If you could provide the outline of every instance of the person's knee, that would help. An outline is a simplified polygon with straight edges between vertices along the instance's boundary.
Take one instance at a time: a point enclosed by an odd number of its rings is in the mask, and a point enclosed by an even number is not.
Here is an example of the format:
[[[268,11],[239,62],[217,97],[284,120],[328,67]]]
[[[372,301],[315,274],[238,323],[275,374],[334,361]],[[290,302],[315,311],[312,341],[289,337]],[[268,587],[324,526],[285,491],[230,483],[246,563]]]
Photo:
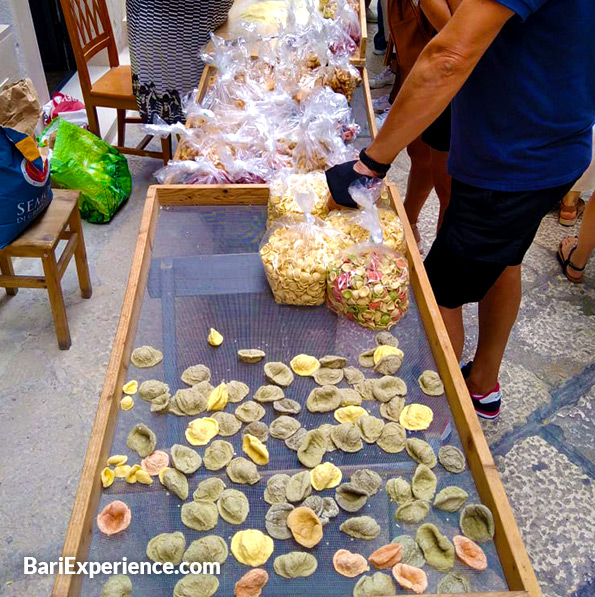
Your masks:
[[[489,291],[499,293],[504,292],[511,295],[521,291],[521,265],[516,265],[514,266],[507,266],[495,281]]]
[[[521,265],[507,266],[506,268],[497,281],[497,283],[509,284],[510,283],[521,282]]]

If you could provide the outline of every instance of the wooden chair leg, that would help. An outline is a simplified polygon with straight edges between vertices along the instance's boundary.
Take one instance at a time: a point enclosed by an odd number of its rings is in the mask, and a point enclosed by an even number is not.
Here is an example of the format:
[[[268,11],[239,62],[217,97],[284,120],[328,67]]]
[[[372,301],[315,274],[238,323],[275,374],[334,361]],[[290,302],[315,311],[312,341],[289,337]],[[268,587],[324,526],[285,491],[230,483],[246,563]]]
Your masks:
[[[92,133],[99,137],[101,137],[97,108],[93,105],[88,105],[87,103],[86,108],[88,120],[88,130]]]
[[[15,276],[14,270],[12,264],[11,258],[6,256],[0,256],[0,272],[4,275],[11,276]],[[18,291],[18,288],[6,288],[7,295],[12,296],[16,295]]]
[[[66,350],[70,348],[71,344],[71,340],[62,290],[58,272],[57,264],[54,252],[43,255],[42,261],[50,304],[53,316],[58,343],[60,350]]]
[[[74,255],[78,278],[82,297],[88,300],[92,295],[92,286],[88,267],[88,263],[80,213],[77,206],[73,211],[70,217],[69,224],[70,230],[77,233],[78,239],[77,245],[74,251]]]
[[[163,160],[164,165],[167,165],[172,156],[172,136],[168,135],[166,138],[162,138],[161,141]]]
[[[126,114],[126,110],[121,109],[117,109],[117,145],[120,147],[125,147],[125,142],[126,124],[125,120]]]

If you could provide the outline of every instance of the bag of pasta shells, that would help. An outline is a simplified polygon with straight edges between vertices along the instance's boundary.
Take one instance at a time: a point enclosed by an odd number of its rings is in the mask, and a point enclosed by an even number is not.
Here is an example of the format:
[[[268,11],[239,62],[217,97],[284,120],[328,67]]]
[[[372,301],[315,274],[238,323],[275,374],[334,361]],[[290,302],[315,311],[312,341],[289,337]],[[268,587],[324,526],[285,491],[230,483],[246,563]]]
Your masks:
[[[403,255],[383,244],[382,228],[378,211],[374,203],[374,196],[378,197],[378,188],[373,189],[365,188],[358,180],[350,189],[351,196],[361,207],[361,224],[369,232],[367,241],[353,246],[343,251],[330,262],[327,273],[327,304],[332,310],[365,327],[376,330],[389,330],[404,316],[409,306],[409,276],[407,260]]]
[[[357,157],[357,152],[345,143],[337,130],[337,123],[333,118],[326,115],[322,115],[307,122],[303,122],[297,138],[296,144],[292,152],[293,164],[296,169],[303,172],[309,172],[319,170],[324,170],[334,165],[348,161]]]
[[[296,200],[297,194],[305,192],[313,193],[315,198],[311,213],[317,218],[325,218],[328,213],[328,204],[330,193],[324,172],[318,171],[307,173],[300,173],[290,170],[282,170],[270,181],[270,194],[268,203],[267,228],[277,219],[288,216],[303,216],[303,212]]]
[[[363,214],[362,210],[339,209],[330,211],[326,219],[330,225],[346,234],[351,240],[353,244],[366,242],[370,235],[370,233],[363,223]],[[391,208],[383,207],[377,207],[383,238],[384,245],[404,255],[406,252],[406,242],[403,227],[399,217]]]
[[[316,195],[311,191],[297,193],[296,200],[303,214],[302,216],[290,216],[276,220],[263,239],[259,252],[269,284],[276,302],[282,304],[309,306],[320,305],[324,303],[326,292],[326,274],[327,266],[336,255],[347,246],[347,238],[340,232],[330,227],[322,220],[312,215],[312,209],[316,201]]]

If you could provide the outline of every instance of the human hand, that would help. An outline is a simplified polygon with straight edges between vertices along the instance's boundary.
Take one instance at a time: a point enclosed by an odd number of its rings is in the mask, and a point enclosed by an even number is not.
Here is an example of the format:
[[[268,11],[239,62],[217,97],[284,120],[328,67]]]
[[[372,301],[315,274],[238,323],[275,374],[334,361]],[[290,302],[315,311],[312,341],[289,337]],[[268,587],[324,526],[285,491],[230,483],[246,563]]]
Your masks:
[[[337,209],[341,207],[357,208],[357,205],[350,195],[348,190],[352,183],[362,178],[366,179],[377,178],[377,174],[368,168],[359,159],[334,166],[325,172],[327,181],[331,195],[328,203],[329,209]]]

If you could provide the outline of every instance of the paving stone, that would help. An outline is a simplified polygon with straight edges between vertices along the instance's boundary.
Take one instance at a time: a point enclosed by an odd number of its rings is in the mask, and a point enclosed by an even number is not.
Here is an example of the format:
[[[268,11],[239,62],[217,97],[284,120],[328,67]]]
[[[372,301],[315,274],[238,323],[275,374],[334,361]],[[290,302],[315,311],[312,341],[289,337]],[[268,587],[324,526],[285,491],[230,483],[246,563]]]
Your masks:
[[[522,268],[522,287],[524,293],[537,286],[541,285],[550,279],[559,276],[561,271],[559,264],[555,256],[555,252],[542,247],[538,244],[534,243],[527,252],[523,261]]]
[[[593,362],[595,354],[595,290],[570,284],[562,277],[551,279],[543,285],[532,290],[523,296],[520,313],[512,333],[508,356],[512,356],[523,363],[550,386],[557,386],[565,379],[575,376],[586,366]]]
[[[559,427],[563,432],[565,440],[577,449],[595,465],[595,387],[593,387],[590,392],[581,398],[575,406],[569,406],[561,409],[549,422]]]
[[[552,445],[539,436],[532,436],[518,442],[505,456],[497,457],[498,467],[536,573],[546,597],[563,597],[571,595],[591,578],[595,556],[595,512],[592,506],[595,502],[595,486],[593,480]]]
[[[502,410],[501,415],[493,421],[482,420],[482,426],[487,439],[490,444],[494,444],[518,427],[526,424],[529,417],[539,408],[549,403],[551,399],[547,386],[521,364],[505,360],[502,364],[500,375],[500,383],[503,391]]]

